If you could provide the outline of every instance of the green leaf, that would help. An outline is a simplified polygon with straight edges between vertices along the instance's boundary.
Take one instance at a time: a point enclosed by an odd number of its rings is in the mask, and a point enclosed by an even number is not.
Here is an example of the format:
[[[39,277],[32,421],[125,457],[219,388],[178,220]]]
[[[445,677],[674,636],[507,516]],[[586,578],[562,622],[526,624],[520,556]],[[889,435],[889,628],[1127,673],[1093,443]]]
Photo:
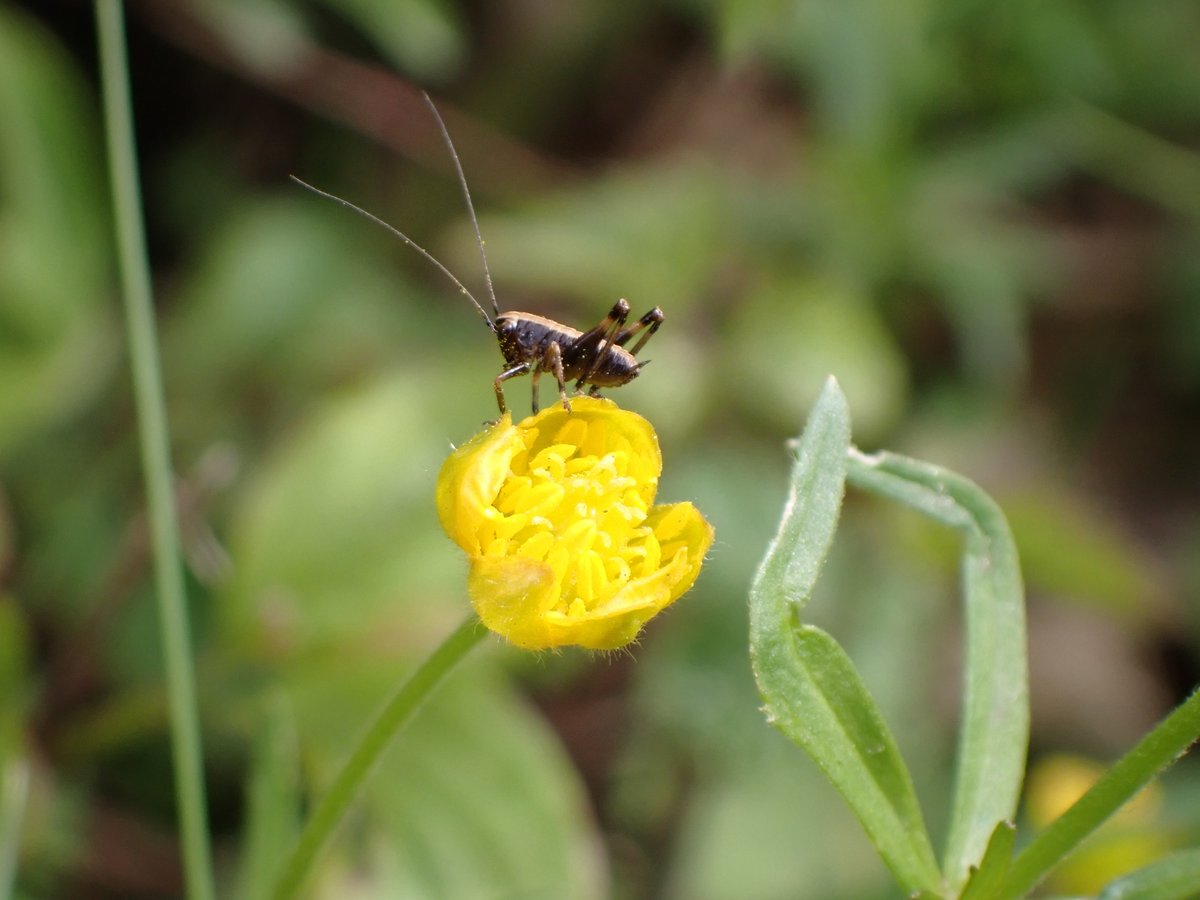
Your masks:
[[[1182,900],[1195,896],[1197,887],[1200,883],[1200,847],[1174,852],[1154,863],[1110,883],[1099,895],[1099,900]]]
[[[426,437],[435,427],[420,384],[402,374],[330,397],[262,462],[245,490],[231,526],[231,552],[239,564],[217,603],[220,620],[238,651],[299,658],[345,642],[374,641],[394,630],[398,637],[438,633],[448,615],[458,615],[458,599],[446,590],[452,576],[461,577],[456,551],[440,532],[433,507],[433,482],[444,443]]]
[[[466,55],[464,38],[451,5],[431,0],[322,0],[324,5],[356,26],[392,63],[403,71],[426,79],[451,77]]]
[[[907,891],[937,890],[941,879],[909,775],[886,724],[845,652],[822,630],[797,622],[797,612],[809,599],[834,534],[843,494],[850,425],[846,400],[832,378],[819,396],[798,447],[782,523],[757,573],[750,595],[751,656],[768,720],[811,756],[847,800],[886,864]]]
[[[224,49],[252,72],[279,77],[291,67],[298,66],[307,50],[301,11],[284,0],[202,0],[190,6],[191,12],[203,20],[203,25],[211,30]]]
[[[965,614],[965,679],[956,783],[943,865],[949,884],[957,889],[966,882],[971,867],[979,863],[997,823],[1014,818],[1022,784],[1029,731],[1028,674],[1023,590],[1016,548],[1001,509],[972,482],[938,466],[887,453],[868,456],[852,450],[846,475],[852,484],[892,498],[964,533],[963,578]]]
[[[1050,484],[1038,484],[1034,490],[1015,496],[1005,496],[1005,508],[1017,542],[1026,578],[1031,586],[1136,622],[1165,591],[1156,566],[1148,560],[1130,533],[1093,508],[1081,497]]]
[[[592,828],[581,783],[556,738],[541,718],[524,704],[485,657],[467,660],[438,690],[433,702],[424,705],[386,752],[343,826],[339,828],[313,874],[312,896],[341,897],[361,894],[365,883],[377,897],[564,897],[599,900],[606,882],[597,836]],[[316,782],[316,796],[322,796],[380,696],[400,669],[383,670],[368,660],[369,672],[357,672],[342,658],[300,674],[291,680],[306,763]]]
[[[877,309],[870,304],[868,292],[840,278],[803,276],[776,278],[745,298],[728,327],[729,371],[739,376],[728,380],[728,388],[737,393],[737,400],[769,423],[794,422],[813,401],[812,391],[797,386],[816,384],[823,373],[835,367],[846,394],[855,399],[855,432],[861,440],[881,433],[894,422],[908,402],[908,374],[904,359]],[[756,391],[746,392],[742,384],[760,385]]]
[[[1015,826],[1008,822],[1001,822],[995,828],[988,843],[982,859],[977,867],[973,868],[965,889],[960,896],[960,900],[985,900],[994,896],[1001,885],[1011,862],[1016,832]]]
[[[833,538],[844,492],[845,471],[850,432],[849,413],[845,398],[835,380],[830,378],[826,383],[811,413],[804,432],[795,445],[796,460],[791,476],[788,498],[780,526],[755,577],[751,592],[751,638],[757,647],[756,637],[775,637],[778,623],[791,621],[796,610],[807,603]],[[761,627],[770,630],[756,634]]]
[[[535,199],[513,214],[486,213],[480,218],[493,274],[498,283],[589,298],[587,309],[611,301],[612,286],[617,283],[632,305],[640,309],[655,304],[677,312],[696,302],[721,274],[716,267],[729,241],[724,229],[735,212],[731,207],[730,189],[716,171],[703,165],[626,169],[578,188]],[[477,254],[473,234],[464,227],[455,240],[455,257],[473,261]]]
[[[590,900],[606,895],[607,874],[578,776],[551,730],[504,685],[464,687],[449,683],[448,690],[420,713],[409,738],[398,741],[377,784],[379,814],[403,839],[384,848],[390,864],[397,867],[395,888],[383,897],[479,897],[500,895],[535,898],[569,897]]]
[[[87,405],[107,383],[115,356],[115,332],[107,302],[111,284],[112,245],[108,229],[101,153],[95,151],[102,141],[86,83],[50,33],[11,4],[0,5],[0,455],[5,455],[30,435]]]

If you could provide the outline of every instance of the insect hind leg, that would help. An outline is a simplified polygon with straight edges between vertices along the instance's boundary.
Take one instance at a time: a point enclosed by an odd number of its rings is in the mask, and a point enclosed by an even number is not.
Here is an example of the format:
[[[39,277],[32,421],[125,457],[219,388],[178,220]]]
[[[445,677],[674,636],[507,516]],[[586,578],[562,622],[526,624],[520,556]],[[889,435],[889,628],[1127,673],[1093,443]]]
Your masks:
[[[612,338],[624,324],[629,314],[629,306],[626,300],[620,298],[600,322],[578,337],[572,344],[570,351],[572,356],[588,356],[599,348],[602,343]]]
[[[575,390],[578,391],[602,365],[616,337],[627,319],[630,308],[627,301],[622,298],[617,301],[607,315],[595,326],[576,340],[572,348],[572,355],[581,361],[591,358],[575,383]]]
[[[648,329],[629,352],[635,356],[639,352],[660,327],[665,319],[663,312],[659,307],[655,307],[640,318],[638,322],[628,328],[622,329],[615,337],[613,342],[618,346],[623,346],[632,338],[644,329]]]

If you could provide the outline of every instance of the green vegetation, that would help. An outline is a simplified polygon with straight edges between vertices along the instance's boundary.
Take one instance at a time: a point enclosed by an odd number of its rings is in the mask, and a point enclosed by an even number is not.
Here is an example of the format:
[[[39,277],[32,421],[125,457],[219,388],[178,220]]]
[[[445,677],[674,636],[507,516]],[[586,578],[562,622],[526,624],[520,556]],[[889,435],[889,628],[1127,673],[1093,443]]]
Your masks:
[[[144,482],[145,379],[125,330],[105,123],[95,24],[78,5],[0,2],[0,898],[197,896],[270,897],[304,823],[393,693],[464,620],[466,563],[439,528],[432,492],[441,460],[495,414],[496,342],[458,291],[395,237],[288,182],[291,172],[379,214],[430,249],[482,297],[478,254],[448,157],[418,93],[427,89],[446,118],[474,195],[501,304],[588,328],[619,298],[667,313],[643,376],[610,396],[654,422],[666,461],[660,496],[696,501],[718,537],[697,586],[624,653],[522,654],[486,637],[393,742],[305,883],[314,897],[879,898],[962,890],[973,899],[1019,895],[1052,868],[1044,891],[1113,897],[1183,896],[1199,865],[1200,772],[1186,756],[1059,866],[1058,860],[1194,736],[1200,658],[1200,82],[1200,8],[1188,0],[1090,3],[676,2],[465,5],[417,1],[133,3],[126,13],[134,121],[159,357],[183,569],[188,618],[160,631],[162,508]],[[1021,793],[1026,726],[1031,774],[1053,752],[1119,764],[1063,819],[1037,818],[1034,778]],[[784,497],[809,483],[826,517],[783,528],[757,579]],[[784,449],[805,423],[826,464],[814,475]],[[189,736],[179,664],[194,669],[200,742]],[[1021,569],[979,551],[1010,527]],[[1025,639],[1018,618],[1022,579],[1028,608],[1029,724],[1023,725]],[[829,701],[825,720],[785,705],[801,695]],[[527,411],[529,378],[507,382],[510,407]],[[814,756],[815,766],[763,721],[764,701],[780,729]],[[117,179],[115,196],[137,214],[137,196]],[[750,585],[760,690],[751,667]],[[993,825],[1016,805],[1016,831]]]

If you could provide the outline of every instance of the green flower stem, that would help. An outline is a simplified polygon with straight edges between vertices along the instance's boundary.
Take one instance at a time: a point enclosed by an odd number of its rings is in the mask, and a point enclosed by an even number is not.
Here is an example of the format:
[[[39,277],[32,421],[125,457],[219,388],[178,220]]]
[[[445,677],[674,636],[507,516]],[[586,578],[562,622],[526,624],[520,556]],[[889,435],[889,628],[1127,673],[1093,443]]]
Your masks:
[[[1039,835],[1013,859],[999,897],[1014,898],[1026,896],[1049,871],[1071,852],[1095,829],[1165,768],[1186,752],[1200,734],[1200,691],[1196,691],[1107,772],[1089,791]]]
[[[202,753],[179,542],[164,403],[139,190],[122,7],[120,0],[95,0],[104,109],[119,258],[153,552],[156,589],[170,709],[175,778],[187,894],[191,900],[208,900],[214,896],[204,788]]]
[[[394,737],[453,668],[487,632],[473,613],[419,666],[388,701],[361,739],[329,790],[319,801],[290,856],[286,861],[272,896],[277,900],[286,900],[295,896],[317,857]]]

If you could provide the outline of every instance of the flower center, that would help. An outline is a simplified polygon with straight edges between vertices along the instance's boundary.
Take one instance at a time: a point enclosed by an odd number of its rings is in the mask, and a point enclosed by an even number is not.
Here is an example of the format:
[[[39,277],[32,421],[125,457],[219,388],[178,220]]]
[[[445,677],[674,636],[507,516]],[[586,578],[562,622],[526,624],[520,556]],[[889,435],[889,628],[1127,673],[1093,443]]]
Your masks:
[[[658,479],[653,471],[643,474],[644,465],[633,454],[628,440],[607,428],[604,422],[570,417],[557,431],[549,435],[536,428],[521,428],[526,450],[512,458],[509,475],[491,506],[485,509],[480,544],[486,557],[520,556],[546,562],[554,572],[558,601],[552,609],[567,616],[578,616],[602,607],[633,579],[648,577],[659,571],[663,552],[654,528],[646,522]]]

